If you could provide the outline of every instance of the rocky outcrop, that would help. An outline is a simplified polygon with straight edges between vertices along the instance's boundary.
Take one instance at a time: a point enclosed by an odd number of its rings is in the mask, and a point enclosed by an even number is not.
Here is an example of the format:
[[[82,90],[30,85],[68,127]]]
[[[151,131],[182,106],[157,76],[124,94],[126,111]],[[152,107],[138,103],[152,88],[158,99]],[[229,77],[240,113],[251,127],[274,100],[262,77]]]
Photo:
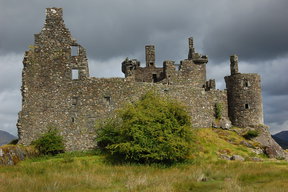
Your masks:
[[[259,131],[259,135],[252,140],[254,140],[260,143],[262,148],[264,152],[269,158],[284,159],[288,160],[288,156],[287,152],[284,151],[279,144],[275,142],[271,135],[269,131],[269,127],[264,125],[260,125],[256,127],[250,127],[247,129],[253,130],[257,130]]]
[[[0,166],[3,165],[14,165],[18,163],[18,162],[30,157],[37,156],[38,154],[38,152],[34,147],[30,146],[27,147],[18,145],[5,145],[0,147]]]
[[[231,121],[228,119],[224,117],[222,117],[222,118],[218,120],[218,119],[215,120],[212,125],[213,128],[220,128],[225,130],[225,129],[227,130],[231,128],[232,126]]]
[[[239,155],[235,155],[231,156],[230,160],[243,161],[245,160],[244,157],[243,157]]]

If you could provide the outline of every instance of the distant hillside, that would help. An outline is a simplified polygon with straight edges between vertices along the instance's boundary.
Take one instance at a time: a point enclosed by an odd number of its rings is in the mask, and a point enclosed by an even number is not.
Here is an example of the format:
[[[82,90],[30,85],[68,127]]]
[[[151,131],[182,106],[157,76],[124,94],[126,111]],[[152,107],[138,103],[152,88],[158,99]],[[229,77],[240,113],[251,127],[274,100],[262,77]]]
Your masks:
[[[282,131],[276,134],[272,135],[272,138],[284,149],[288,149],[288,131]]]
[[[0,146],[6,144],[7,144],[13,140],[17,138],[18,137],[14,137],[16,136],[10,134],[10,133],[0,130]]]

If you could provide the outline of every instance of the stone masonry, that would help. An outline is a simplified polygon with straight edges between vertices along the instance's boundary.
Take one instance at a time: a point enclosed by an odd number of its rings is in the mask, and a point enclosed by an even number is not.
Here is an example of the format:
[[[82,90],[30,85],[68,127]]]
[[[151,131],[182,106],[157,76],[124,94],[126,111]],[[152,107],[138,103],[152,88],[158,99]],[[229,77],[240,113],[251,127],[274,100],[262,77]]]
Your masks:
[[[113,115],[114,111],[129,102],[135,101],[149,90],[153,90],[166,97],[174,98],[184,104],[192,118],[192,127],[211,127],[215,119],[215,107],[217,103],[223,106],[222,118],[232,121],[233,125],[242,127],[263,124],[263,117],[260,78],[258,74],[242,74],[238,72],[238,56],[231,56],[231,75],[225,78],[227,90],[216,90],[215,80],[206,80],[206,65],[209,58],[194,51],[193,38],[189,38],[189,45],[188,58],[181,61],[177,66],[174,61],[163,61],[163,67],[157,67],[155,61],[155,48],[152,44],[145,46],[146,58],[146,67],[141,67],[139,60],[126,58],[122,63],[122,71],[126,78],[98,78],[90,77],[85,49],[73,39],[62,18],[62,8],[47,8],[45,24],[41,32],[35,35],[35,43],[25,54],[23,61],[22,86],[22,109],[19,113],[19,118],[17,124],[20,144],[28,145],[44,133],[50,128],[54,127],[60,130],[60,134],[64,137],[66,150],[85,150],[95,147],[95,122]]]

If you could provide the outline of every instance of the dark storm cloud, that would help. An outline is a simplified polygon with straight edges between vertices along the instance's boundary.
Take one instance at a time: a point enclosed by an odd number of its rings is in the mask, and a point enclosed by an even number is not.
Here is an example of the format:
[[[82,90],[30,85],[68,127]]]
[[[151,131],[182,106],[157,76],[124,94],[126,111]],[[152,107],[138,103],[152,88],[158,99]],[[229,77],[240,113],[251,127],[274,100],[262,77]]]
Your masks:
[[[102,60],[123,55],[131,55],[131,53],[144,52],[144,44],[155,44],[163,48],[163,55],[177,55],[179,46],[179,42],[191,35],[197,34],[199,27],[192,30],[188,29],[193,25],[197,26],[201,23],[197,14],[200,14],[203,6],[197,1],[193,4],[189,1],[184,0],[180,3],[177,1],[154,1],[150,0],[146,1],[115,0],[101,1],[38,1],[40,0],[21,1],[9,0],[1,3],[4,10],[0,12],[1,22],[5,28],[0,32],[1,41],[0,49],[2,54],[13,51],[22,52],[26,49],[28,45],[33,43],[32,34],[38,33],[43,25],[44,19],[44,8],[54,6],[63,7],[64,11],[64,18],[66,25],[70,30],[75,38],[79,40],[82,45],[87,48],[89,57]],[[169,51],[164,47],[170,47]]]
[[[209,62],[207,66],[207,77],[216,79],[218,88],[225,89],[224,76],[229,74],[229,56],[235,53],[239,55],[239,64],[240,72],[247,73],[253,72],[261,75],[263,85],[265,120],[275,130],[288,129],[288,123],[287,119],[288,111],[288,88],[287,84],[288,80],[288,27],[287,23],[288,13],[288,0],[216,0],[123,0],[19,0],[0,0],[0,88],[0,101],[7,103],[0,108],[0,128],[16,133],[17,113],[20,107],[21,97],[19,93],[23,54],[34,41],[33,34],[40,32],[45,20],[45,7],[62,7],[64,12],[64,20],[67,28],[71,31],[72,35],[87,51],[91,76],[103,77],[118,76],[123,76],[120,68],[121,63],[126,57],[139,59],[144,65],[144,45],[153,43],[156,47],[156,55],[157,65],[161,66],[164,60],[175,60],[177,64],[182,59],[187,58],[187,38],[193,35],[196,52],[209,55]]]
[[[288,95],[274,96],[269,96],[264,95],[264,104],[265,108],[264,108],[266,113],[265,116],[265,120],[268,124],[273,123],[277,123],[281,124],[288,120],[288,104],[287,99]]]
[[[63,1],[36,0],[20,1],[12,0],[6,1],[2,0],[0,16],[2,27],[0,33],[1,40],[0,49],[2,53],[13,51],[22,53],[33,41],[33,34],[39,32],[43,25],[45,16],[44,8],[54,6],[63,7],[65,23],[79,43],[88,49],[88,57],[104,60],[114,57],[144,54],[144,44],[156,44],[157,54],[160,65],[165,58],[177,60],[183,59],[186,55],[187,44],[186,39],[192,35],[199,42],[197,46],[210,56],[210,59],[221,62],[225,60],[231,54],[238,53],[243,60],[259,60],[277,56],[287,53],[288,33],[288,25],[285,24],[288,17],[288,1],[284,0],[270,1],[266,0],[242,1],[236,1],[220,0],[216,1],[202,0],[190,0],[174,1],[170,0],[160,1],[148,0],[144,1],[118,0],[97,1],[87,0],[81,1],[75,0]]]
[[[233,1],[227,2],[226,9],[218,10],[220,11],[215,13],[216,21],[212,20],[210,30],[206,30],[204,41],[204,47],[206,52],[215,60],[221,61],[225,55],[237,53],[242,60],[259,61],[259,60],[263,61],[267,59],[281,56],[288,53],[288,37],[287,39],[288,29],[287,21],[288,15],[288,1],[286,0],[269,1],[265,0],[261,1]],[[219,18],[223,18],[220,22]]]

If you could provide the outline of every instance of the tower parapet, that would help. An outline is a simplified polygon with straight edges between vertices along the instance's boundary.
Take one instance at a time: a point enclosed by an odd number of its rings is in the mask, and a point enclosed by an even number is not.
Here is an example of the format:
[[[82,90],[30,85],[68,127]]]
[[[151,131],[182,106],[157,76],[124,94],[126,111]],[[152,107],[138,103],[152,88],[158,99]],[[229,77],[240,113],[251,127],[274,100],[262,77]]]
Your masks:
[[[234,55],[230,57],[231,75],[225,77],[226,86],[227,90],[228,102],[228,111],[229,117],[233,125],[241,127],[253,126],[254,125],[264,124],[263,119],[263,107],[262,103],[261,82],[261,77],[257,74],[243,74],[238,72],[238,56]]]

